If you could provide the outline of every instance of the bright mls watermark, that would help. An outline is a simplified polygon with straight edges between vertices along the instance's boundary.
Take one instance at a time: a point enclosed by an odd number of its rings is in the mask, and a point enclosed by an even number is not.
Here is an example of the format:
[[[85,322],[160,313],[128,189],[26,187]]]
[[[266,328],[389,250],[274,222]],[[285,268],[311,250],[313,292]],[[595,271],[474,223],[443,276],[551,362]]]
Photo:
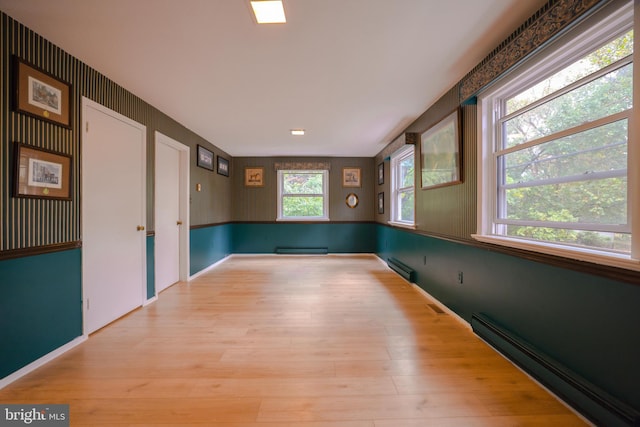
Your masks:
[[[36,405],[32,404],[0,404],[0,427],[20,426],[57,427],[70,427],[69,416],[69,404],[40,404]]]

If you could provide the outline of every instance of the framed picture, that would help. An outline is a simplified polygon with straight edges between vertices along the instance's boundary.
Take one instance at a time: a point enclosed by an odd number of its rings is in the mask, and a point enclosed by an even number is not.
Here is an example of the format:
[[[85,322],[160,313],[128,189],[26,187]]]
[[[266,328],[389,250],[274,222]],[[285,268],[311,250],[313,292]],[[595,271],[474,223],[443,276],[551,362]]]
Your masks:
[[[229,160],[218,155],[217,160],[217,173],[224,176],[229,177]]]
[[[197,166],[213,171],[214,169],[214,153],[200,145],[197,145]]]
[[[421,173],[422,189],[433,188],[456,184],[462,182],[460,163],[460,109],[457,109],[442,120],[421,134]]]
[[[245,175],[244,182],[245,186],[250,187],[260,187],[264,186],[264,167],[245,167]]]
[[[357,195],[355,193],[351,193],[346,196],[346,200],[345,201],[347,206],[352,209],[357,207],[359,203],[359,199]]]
[[[383,162],[378,165],[377,173],[378,179],[377,178],[378,185],[383,185],[384,183],[384,162]]]
[[[15,66],[14,86],[15,92],[14,106],[16,111],[24,113],[71,129],[71,86],[53,76],[14,56]]]
[[[343,187],[361,187],[361,169],[353,167],[347,167],[343,169],[343,184],[342,182]]]
[[[72,160],[71,156],[19,143],[15,145],[14,196],[19,197],[44,198],[66,200],[71,200],[71,172]]]
[[[378,214],[384,214],[384,192],[380,192],[377,196],[377,208]]]

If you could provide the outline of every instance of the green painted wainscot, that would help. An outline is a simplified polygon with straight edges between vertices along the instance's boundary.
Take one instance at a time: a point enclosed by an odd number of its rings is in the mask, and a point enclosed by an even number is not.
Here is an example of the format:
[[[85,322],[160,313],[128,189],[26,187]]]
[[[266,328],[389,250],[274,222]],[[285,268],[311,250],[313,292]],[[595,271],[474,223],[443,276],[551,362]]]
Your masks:
[[[3,378],[82,335],[81,249],[77,248],[58,252],[4,260],[0,262],[0,378]]]
[[[384,260],[394,257],[415,270],[416,284],[472,325],[474,330],[559,395],[571,403],[599,425],[638,425],[640,415],[640,286],[532,261],[466,244],[434,238],[378,224],[377,234],[377,255]],[[617,406],[611,415],[609,405]],[[458,282],[462,272],[462,283]]]

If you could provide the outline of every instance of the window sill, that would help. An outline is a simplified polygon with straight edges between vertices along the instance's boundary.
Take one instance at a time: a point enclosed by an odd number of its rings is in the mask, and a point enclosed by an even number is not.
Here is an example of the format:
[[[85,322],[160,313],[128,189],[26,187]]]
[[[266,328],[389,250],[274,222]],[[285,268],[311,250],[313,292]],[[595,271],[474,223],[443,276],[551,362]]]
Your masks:
[[[392,226],[409,229],[415,230],[416,228],[415,224],[406,223],[394,221],[388,221],[388,224]]]
[[[552,255],[586,262],[638,271],[640,271],[640,261],[633,259],[627,255],[610,253],[593,250],[577,248],[573,248],[564,246],[527,241],[502,236],[473,234],[472,237],[480,242],[499,245],[509,247]]]
[[[327,217],[289,217],[285,218],[277,218],[276,221],[281,222],[316,222],[329,221],[331,220]]]

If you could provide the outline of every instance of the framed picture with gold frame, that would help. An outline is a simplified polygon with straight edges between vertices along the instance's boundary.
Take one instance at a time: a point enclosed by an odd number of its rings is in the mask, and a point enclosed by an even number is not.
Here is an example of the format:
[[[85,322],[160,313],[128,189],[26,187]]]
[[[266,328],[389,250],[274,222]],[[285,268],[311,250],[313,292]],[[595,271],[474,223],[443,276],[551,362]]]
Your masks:
[[[343,187],[361,187],[361,169],[354,167],[346,167],[342,169],[343,174],[342,183]]]
[[[71,128],[71,86],[48,73],[35,67],[18,57],[14,57],[14,110],[44,120],[48,121],[67,128]]]
[[[72,160],[71,156],[56,152],[39,148],[17,142],[15,146],[14,197],[44,198],[66,200],[71,200],[71,170]]]
[[[248,187],[264,187],[264,167],[245,167],[244,185]]]

